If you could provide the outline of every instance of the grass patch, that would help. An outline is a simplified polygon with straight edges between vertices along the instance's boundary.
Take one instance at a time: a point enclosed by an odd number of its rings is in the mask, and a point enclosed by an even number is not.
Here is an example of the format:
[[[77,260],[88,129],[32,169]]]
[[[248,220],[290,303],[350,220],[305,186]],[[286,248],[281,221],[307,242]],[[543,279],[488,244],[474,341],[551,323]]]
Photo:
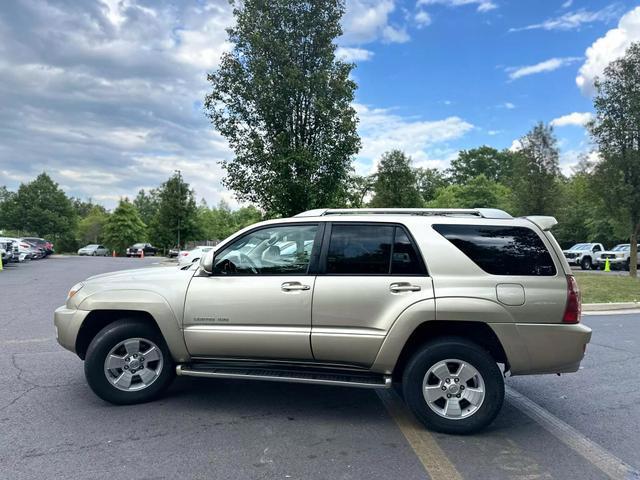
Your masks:
[[[609,275],[582,273],[577,273],[575,277],[582,293],[582,303],[640,302],[640,279],[627,276]]]

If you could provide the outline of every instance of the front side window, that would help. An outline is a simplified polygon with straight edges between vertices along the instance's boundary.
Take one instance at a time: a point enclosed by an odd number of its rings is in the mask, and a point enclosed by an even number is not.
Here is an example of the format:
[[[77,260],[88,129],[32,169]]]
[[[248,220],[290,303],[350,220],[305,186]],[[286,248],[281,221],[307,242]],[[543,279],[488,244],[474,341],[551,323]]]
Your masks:
[[[438,224],[432,227],[452,243],[485,272],[496,275],[552,276],[556,274],[556,269],[550,254],[538,234],[530,228],[481,225]]]
[[[217,254],[214,263],[213,274],[228,275],[262,275],[307,274],[311,255],[318,227],[317,225],[292,225],[286,226],[269,227],[252,232],[235,241]]]

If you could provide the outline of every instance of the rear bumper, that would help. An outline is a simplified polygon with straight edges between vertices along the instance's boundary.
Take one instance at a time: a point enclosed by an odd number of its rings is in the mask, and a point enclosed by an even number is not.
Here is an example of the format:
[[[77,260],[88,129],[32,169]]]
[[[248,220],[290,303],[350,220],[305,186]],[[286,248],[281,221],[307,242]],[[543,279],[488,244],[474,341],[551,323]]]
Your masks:
[[[509,362],[512,375],[520,375],[554,373],[568,373],[577,371],[584,356],[586,347],[590,340],[592,332],[590,328],[581,324],[490,324],[503,346]]]
[[[89,311],[69,309],[65,306],[62,306],[54,311],[54,324],[56,332],[56,337],[59,344],[66,349],[76,354],[76,339],[80,328]]]

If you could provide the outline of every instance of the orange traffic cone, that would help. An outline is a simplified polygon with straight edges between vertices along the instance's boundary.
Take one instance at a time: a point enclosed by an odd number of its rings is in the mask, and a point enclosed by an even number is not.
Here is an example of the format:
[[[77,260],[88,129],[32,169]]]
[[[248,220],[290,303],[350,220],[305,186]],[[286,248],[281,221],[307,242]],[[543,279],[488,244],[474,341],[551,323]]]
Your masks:
[[[144,249],[142,249],[140,254],[140,258],[143,259],[144,259]]]
[[[114,249],[112,252],[112,257],[115,258],[116,256],[116,252]]]

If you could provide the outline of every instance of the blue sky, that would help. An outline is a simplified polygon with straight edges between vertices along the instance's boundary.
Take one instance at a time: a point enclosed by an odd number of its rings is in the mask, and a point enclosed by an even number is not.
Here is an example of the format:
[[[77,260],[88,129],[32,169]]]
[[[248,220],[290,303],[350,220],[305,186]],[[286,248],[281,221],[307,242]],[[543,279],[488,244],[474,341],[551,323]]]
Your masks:
[[[220,184],[224,173],[217,162],[232,155],[225,141],[209,125],[200,108],[207,89],[206,74],[217,66],[221,53],[229,48],[224,30],[233,20],[227,0],[174,2],[157,0],[47,1],[21,0],[0,5],[0,156],[0,183],[14,188],[46,169],[71,195],[93,199],[113,208],[120,196],[134,196],[139,188],[156,187],[178,167],[200,196],[213,205],[221,200],[237,205],[232,194]],[[363,147],[354,164],[358,173],[372,173],[382,152],[394,147],[406,150],[418,166],[446,168],[459,150],[485,144],[508,149],[538,121],[553,122],[560,143],[562,170],[569,174],[578,157],[592,150],[583,127],[592,112],[592,80],[633,41],[640,41],[640,9],[638,2],[593,0],[348,0],[337,54],[358,64],[352,75],[359,85],[355,105],[359,115]]]

